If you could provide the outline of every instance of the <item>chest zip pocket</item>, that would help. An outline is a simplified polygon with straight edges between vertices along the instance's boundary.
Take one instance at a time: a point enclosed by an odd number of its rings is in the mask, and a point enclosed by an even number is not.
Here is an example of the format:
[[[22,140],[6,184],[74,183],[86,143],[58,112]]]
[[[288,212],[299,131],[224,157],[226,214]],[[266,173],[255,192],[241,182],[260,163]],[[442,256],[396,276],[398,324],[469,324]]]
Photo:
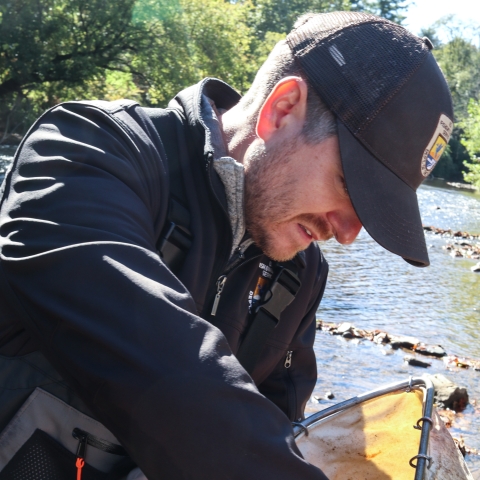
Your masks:
[[[88,445],[108,453],[121,456],[127,456],[127,453],[122,446],[110,442],[99,438],[89,433],[78,428],[75,428],[72,433],[72,436],[79,442],[76,454],[76,465],[77,473],[76,480],[82,480],[82,472],[85,465],[87,446]]]
[[[259,358],[267,339],[279,322],[281,313],[294,299],[301,286],[301,281],[293,271],[282,266],[279,271],[265,296],[265,301],[256,308],[253,320],[237,353],[237,358],[248,373],[252,374],[254,368]]]

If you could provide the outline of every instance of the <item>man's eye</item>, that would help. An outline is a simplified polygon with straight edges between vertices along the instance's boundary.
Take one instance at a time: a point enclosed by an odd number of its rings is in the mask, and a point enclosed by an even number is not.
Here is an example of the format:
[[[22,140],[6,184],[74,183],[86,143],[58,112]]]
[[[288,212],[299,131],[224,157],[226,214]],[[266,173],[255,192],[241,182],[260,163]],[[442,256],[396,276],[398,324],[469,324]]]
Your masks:
[[[339,174],[338,174],[334,176],[334,183],[335,189],[338,194],[343,197],[349,197],[349,195],[345,180],[343,175]]]

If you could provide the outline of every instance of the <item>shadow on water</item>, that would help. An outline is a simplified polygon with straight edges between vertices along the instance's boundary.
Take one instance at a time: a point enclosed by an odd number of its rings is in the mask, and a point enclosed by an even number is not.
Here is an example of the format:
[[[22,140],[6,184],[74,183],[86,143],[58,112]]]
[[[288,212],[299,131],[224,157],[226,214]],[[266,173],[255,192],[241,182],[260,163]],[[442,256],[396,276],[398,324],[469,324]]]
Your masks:
[[[356,242],[348,246],[342,246],[333,241],[325,242],[321,247],[330,265],[329,282],[317,316],[324,321],[337,323],[349,322],[360,328],[372,330],[377,328],[388,332],[414,336],[426,343],[442,345],[448,353],[480,359],[480,275],[469,270],[479,260],[453,259],[442,247],[453,240],[427,233],[426,238],[431,266],[423,269],[415,268],[378,246],[363,229]],[[403,363],[404,352],[391,350],[386,346],[379,346],[367,341],[347,340],[318,331],[315,345],[319,378],[314,394],[321,398],[326,391],[332,391],[337,397],[331,401],[309,402],[308,409],[312,412],[354,396],[383,384],[407,378],[409,374],[420,375],[426,371]],[[424,224],[441,228],[480,233],[480,195],[448,188],[425,185],[417,191]],[[480,372],[460,369],[448,371],[441,360],[422,358],[432,364],[427,373],[441,373],[468,389],[471,403],[463,413],[458,415],[451,432],[455,436],[462,436],[469,447],[480,449]],[[480,456],[468,455],[467,462],[472,471],[480,470]]]

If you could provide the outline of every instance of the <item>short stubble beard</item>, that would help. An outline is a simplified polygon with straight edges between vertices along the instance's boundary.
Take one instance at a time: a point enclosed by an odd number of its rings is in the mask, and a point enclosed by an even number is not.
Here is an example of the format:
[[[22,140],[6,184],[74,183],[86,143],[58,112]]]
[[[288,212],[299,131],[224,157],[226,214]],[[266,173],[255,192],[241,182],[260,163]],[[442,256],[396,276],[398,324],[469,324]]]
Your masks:
[[[255,242],[267,256],[276,261],[284,261],[292,259],[298,252],[304,249],[306,245],[291,245],[288,251],[277,249],[277,241],[279,234],[276,230],[276,225],[280,224],[291,215],[291,206],[295,193],[303,187],[288,176],[291,170],[290,165],[294,158],[293,154],[304,139],[300,136],[286,139],[267,149],[264,143],[260,143],[248,151],[244,161],[245,169],[245,216],[247,230]],[[322,219],[310,214],[303,214],[298,216],[299,223],[303,220],[310,224],[315,226],[318,232],[328,232],[328,227]]]

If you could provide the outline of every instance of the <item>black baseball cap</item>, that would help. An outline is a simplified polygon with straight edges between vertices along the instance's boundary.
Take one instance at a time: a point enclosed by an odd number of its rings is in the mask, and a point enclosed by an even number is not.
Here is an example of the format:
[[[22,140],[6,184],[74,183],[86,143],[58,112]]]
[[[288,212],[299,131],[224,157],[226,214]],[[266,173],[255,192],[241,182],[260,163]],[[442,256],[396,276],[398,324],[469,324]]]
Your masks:
[[[336,117],[341,157],[347,188],[354,208],[361,222],[370,235],[384,248],[402,257],[409,263],[416,266],[429,266],[429,261],[416,193],[417,188],[432,171],[446,147],[453,129],[453,107],[447,83],[431,52],[430,40],[417,37],[399,25],[374,15],[356,12],[334,12],[310,16],[287,36],[287,42],[299,66],[316,92]]]

